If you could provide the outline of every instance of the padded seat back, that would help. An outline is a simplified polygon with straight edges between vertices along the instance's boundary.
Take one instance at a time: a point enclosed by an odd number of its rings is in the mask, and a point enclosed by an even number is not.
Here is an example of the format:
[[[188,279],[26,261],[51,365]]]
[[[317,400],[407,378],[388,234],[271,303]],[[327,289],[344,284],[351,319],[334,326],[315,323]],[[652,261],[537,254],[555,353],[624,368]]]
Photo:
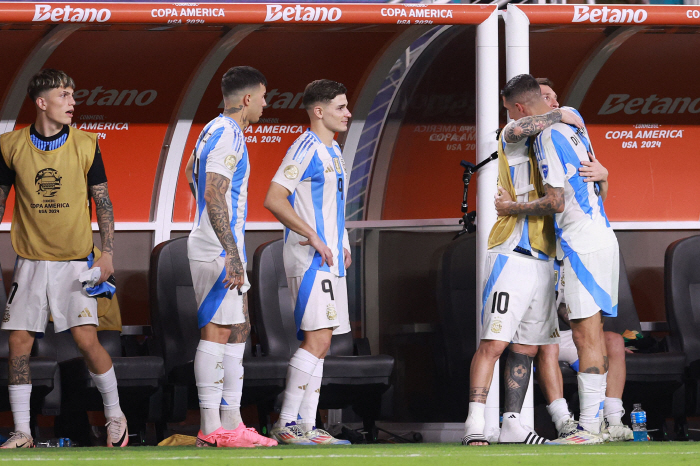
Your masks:
[[[700,297],[700,236],[693,236],[673,242],[666,250],[664,274],[665,302],[670,333],[686,355],[686,363],[691,366],[691,370],[700,373],[700,368],[696,367],[700,362]]]
[[[253,297],[255,301],[256,319],[260,344],[265,355],[272,355],[289,359],[299,346],[300,342],[296,336],[296,327],[294,317],[294,308],[291,298],[291,292],[288,287],[283,260],[283,240],[280,239],[263,244],[256,251],[254,257]],[[353,355],[353,339],[351,333],[333,336],[330,349],[327,355],[344,356]]]
[[[469,370],[472,358],[477,348],[476,277],[476,235],[468,235],[452,242],[444,248],[439,262],[437,276],[437,301],[441,324],[441,334],[443,342],[446,377],[451,380],[467,380],[469,376]]]
[[[58,333],[54,333],[54,324],[50,321],[43,336],[35,339],[35,345],[33,351],[34,356],[51,358],[59,362],[82,357],[70,331],[66,331]],[[97,331],[98,340],[112,358],[122,356],[122,352],[120,332],[116,330]]]
[[[193,360],[200,337],[197,315],[197,306],[191,276],[187,251],[187,237],[181,237],[157,245],[151,254],[149,276],[150,317],[157,348],[164,360],[166,375],[174,367],[183,365]]]
[[[604,324],[604,330],[621,334],[628,330],[635,330],[641,333],[641,326],[628,279],[625,263],[621,252],[619,258],[619,278],[618,301],[618,312],[616,318],[606,318]]]

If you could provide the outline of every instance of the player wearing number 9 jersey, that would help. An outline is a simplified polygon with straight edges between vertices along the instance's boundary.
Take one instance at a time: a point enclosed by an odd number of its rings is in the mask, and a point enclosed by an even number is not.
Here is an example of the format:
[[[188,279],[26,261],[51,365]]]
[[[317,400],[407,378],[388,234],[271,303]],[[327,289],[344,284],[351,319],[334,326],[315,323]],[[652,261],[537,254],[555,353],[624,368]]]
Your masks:
[[[315,428],[316,411],[320,392],[324,358],[329,348],[332,335],[350,332],[345,271],[351,262],[347,232],[345,228],[345,189],[347,181],[344,163],[339,145],[334,141],[334,133],[346,131],[351,115],[347,107],[346,89],[342,84],[328,80],[318,80],[309,84],[304,93],[303,102],[311,121],[311,127],[295,141],[288,151],[273,179],[264,204],[286,227],[284,237],[284,264],[294,309],[294,316],[299,339],[304,341],[290,360],[284,399],[279,420],[271,433],[279,442],[302,444],[339,444],[348,442],[335,439],[323,430]]]

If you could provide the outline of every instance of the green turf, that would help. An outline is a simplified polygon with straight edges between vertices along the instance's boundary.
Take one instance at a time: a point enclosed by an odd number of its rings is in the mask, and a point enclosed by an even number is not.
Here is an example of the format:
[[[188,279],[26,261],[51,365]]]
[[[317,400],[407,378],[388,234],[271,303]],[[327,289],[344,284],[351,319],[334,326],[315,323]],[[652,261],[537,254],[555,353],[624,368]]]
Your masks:
[[[298,447],[286,446],[271,448],[241,449],[178,447],[134,447],[122,449],[92,448],[65,448],[0,451],[0,462],[48,464],[112,464],[163,465],[244,465],[248,464],[305,465],[312,464],[378,466],[388,465],[407,466],[427,464],[442,465],[458,465],[485,464],[496,466],[528,465],[537,466],[544,464],[571,465],[622,466],[631,461],[637,466],[643,465],[666,466],[672,464],[700,465],[700,443],[689,442],[641,443],[628,442],[621,444],[609,444],[598,446],[529,446],[495,445],[487,447],[469,447],[453,444],[367,445],[325,447]]]

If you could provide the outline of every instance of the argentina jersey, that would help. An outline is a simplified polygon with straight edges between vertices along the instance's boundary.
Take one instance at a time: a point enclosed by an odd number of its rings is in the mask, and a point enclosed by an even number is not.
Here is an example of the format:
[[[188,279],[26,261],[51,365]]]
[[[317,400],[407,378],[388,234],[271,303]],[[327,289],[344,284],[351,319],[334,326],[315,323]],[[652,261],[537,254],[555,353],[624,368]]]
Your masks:
[[[225,255],[224,249],[212,227],[205,203],[205,190],[207,173],[218,173],[231,181],[226,199],[231,229],[242,263],[247,263],[244,240],[247,211],[247,202],[248,182],[250,171],[248,153],[243,132],[236,122],[228,117],[220,115],[207,124],[198,137],[194,152],[195,157],[192,176],[195,187],[197,210],[188,242],[188,259],[203,261],[213,261],[216,257]]]
[[[589,153],[594,154],[586,129],[577,130],[574,126],[558,123],[541,132],[536,138],[534,148],[544,183],[556,188],[564,188],[565,207],[563,212],[554,214],[555,230],[557,238],[557,256],[560,260],[572,253],[588,254],[618,243],[604,210],[602,198],[598,194],[596,183],[583,181],[584,177],[580,176],[579,170],[582,166],[581,162],[590,160]],[[569,109],[577,113],[576,109]]]
[[[530,139],[526,138],[516,143],[507,143],[502,136],[499,141],[507,158],[510,174],[517,197],[516,202],[529,202],[529,193],[536,188],[530,182],[531,175],[529,159]],[[529,215],[518,215],[516,226],[509,238],[502,243],[489,249],[494,252],[505,253],[516,252],[542,260],[549,260],[549,256],[533,248],[530,243],[529,228]]]
[[[298,216],[315,230],[319,237],[332,251],[334,260],[332,267],[327,264],[321,265],[321,256],[312,246],[298,244],[308,239],[286,228],[284,238],[284,261],[287,277],[301,277],[310,269],[326,271],[340,277],[345,276],[343,248],[349,249],[348,237],[345,228],[345,194],[347,181],[344,162],[339,145],[334,141],[332,147],[325,146],[315,134],[309,129],[296,140],[289,149],[273,179],[278,184],[286,188],[291,194],[288,199]]]

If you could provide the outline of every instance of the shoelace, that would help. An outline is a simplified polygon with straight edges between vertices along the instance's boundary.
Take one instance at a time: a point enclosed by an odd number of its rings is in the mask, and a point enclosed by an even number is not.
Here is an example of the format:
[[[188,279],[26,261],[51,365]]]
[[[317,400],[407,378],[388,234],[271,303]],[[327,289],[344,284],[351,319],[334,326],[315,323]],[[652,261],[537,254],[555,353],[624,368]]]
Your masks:
[[[121,430],[121,424],[122,418],[113,418],[108,421],[106,425],[110,438],[118,438]]]
[[[290,425],[292,426],[288,426],[289,430],[294,433],[295,436],[300,437],[304,437],[304,433],[301,430],[299,426],[295,425]]]
[[[330,437],[331,435],[326,431],[322,429],[315,429],[318,435],[326,435]]]

